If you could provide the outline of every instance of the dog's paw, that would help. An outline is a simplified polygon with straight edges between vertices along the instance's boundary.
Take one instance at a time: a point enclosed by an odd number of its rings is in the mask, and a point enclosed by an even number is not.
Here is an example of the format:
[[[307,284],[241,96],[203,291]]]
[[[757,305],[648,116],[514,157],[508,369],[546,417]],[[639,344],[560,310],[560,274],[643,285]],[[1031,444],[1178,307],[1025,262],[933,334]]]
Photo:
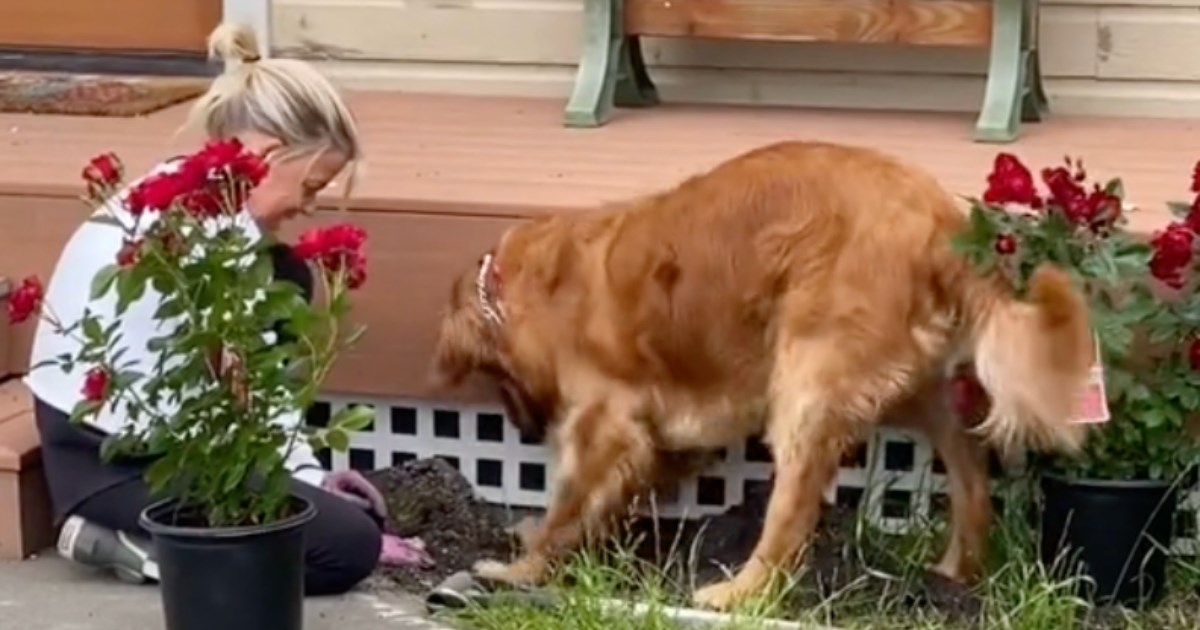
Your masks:
[[[540,519],[532,516],[526,516],[516,523],[507,528],[506,532],[515,538],[521,546],[522,550],[529,550],[534,537],[541,525]]]
[[[947,556],[934,565],[927,565],[926,570],[930,573],[962,586],[969,586],[975,583],[978,579],[980,568],[977,563],[966,562],[959,558],[951,556]]]
[[[736,607],[746,599],[749,593],[739,586],[736,580],[729,580],[710,585],[699,589],[693,595],[693,603],[698,607],[721,612],[726,612]]]
[[[517,586],[530,586],[535,585],[541,581],[545,572],[545,563],[539,559],[526,557],[511,563],[504,563],[493,560],[482,560],[475,563],[472,570],[477,577],[487,580],[499,582]]]

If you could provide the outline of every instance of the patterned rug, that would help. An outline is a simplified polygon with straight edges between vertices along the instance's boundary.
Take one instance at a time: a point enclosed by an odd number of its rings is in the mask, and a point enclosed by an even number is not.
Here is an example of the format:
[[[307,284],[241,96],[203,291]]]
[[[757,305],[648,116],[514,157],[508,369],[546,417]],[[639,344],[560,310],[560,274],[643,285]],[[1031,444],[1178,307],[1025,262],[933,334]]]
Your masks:
[[[94,116],[128,117],[144,115],[199,96],[207,89],[209,80],[204,78],[176,77],[135,77],[58,73],[0,72],[0,112]]]

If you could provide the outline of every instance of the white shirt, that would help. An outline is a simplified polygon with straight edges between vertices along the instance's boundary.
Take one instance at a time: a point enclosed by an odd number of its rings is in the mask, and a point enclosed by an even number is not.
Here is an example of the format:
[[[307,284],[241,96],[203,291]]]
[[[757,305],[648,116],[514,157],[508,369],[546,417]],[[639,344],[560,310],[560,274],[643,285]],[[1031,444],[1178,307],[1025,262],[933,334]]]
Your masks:
[[[83,317],[85,309],[90,310],[104,325],[113,321],[117,299],[115,287],[94,302],[90,298],[92,278],[98,270],[115,261],[126,235],[116,226],[88,221],[76,229],[62,251],[45,289],[44,305],[64,325],[68,326]],[[121,361],[138,361],[129,368],[151,374],[158,357],[147,347],[149,340],[162,334],[163,323],[153,319],[163,296],[148,285],[143,297],[130,305],[122,317],[119,328],[120,346],[128,348]],[[76,365],[67,373],[56,363],[34,368],[23,380],[31,392],[45,403],[67,415],[80,400],[86,374],[91,366]],[[51,325],[39,318],[36,328],[30,363],[36,365],[64,354],[74,356],[82,349],[78,339],[58,334]],[[302,438],[294,440],[290,452],[284,445],[285,465],[294,477],[319,487],[326,475],[309,444]],[[124,413],[123,404],[106,405],[99,413],[83,420],[104,433],[113,434],[124,428],[132,420]],[[114,196],[98,213],[110,213],[125,225],[133,225],[134,218],[124,205],[127,189]],[[261,230],[246,211],[234,218],[234,224],[254,242],[262,239]],[[299,409],[289,409],[282,412],[274,421],[290,430],[304,421]],[[148,213],[141,217],[139,228],[143,231],[153,223],[154,214]],[[175,162],[157,165],[151,174],[176,168]]]

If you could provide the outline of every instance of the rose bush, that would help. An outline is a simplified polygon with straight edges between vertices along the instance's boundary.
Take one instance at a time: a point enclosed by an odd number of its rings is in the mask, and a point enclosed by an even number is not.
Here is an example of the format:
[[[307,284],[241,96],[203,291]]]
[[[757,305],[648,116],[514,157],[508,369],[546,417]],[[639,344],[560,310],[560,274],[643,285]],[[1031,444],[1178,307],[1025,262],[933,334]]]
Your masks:
[[[1073,478],[1120,480],[1174,480],[1192,466],[1200,452],[1186,430],[1187,422],[1200,406],[1200,342],[1200,303],[1195,290],[1195,234],[1200,225],[1200,194],[1191,204],[1172,204],[1178,219],[1147,242],[1127,230],[1122,186],[1118,178],[1101,185],[1089,182],[1082,163],[1068,159],[1064,165],[1042,169],[1040,178],[1046,192],[1042,194],[1030,169],[1009,153],[998,154],[982,199],[972,199],[969,225],[955,244],[982,271],[1000,271],[1019,291],[1024,289],[1033,270],[1043,261],[1052,261],[1073,274],[1087,295],[1104,371],[1104,383],[1111,420],[1091,432],[1080,457],[1058,457],[1040,462]],[[1191,177],[1193,193],[1200,191],[1200,164]],[[978,392],[960,404],[969,407],[981,400]],[[960,383],[955,391],[975,391]]]
[[[268,165],[235,140],[213,142],[181,160],[177,168],[151,175],[122,192],[124,167],[112,152],[95,157],[83,170],[87,199],[96,209],[89,220],[122,229],[123,244],[112,263],[97,271],[90,286],[92,303],[115,292],[115,308],[107,319],[89,309],[79,321],[61,322],[50,307],[42,304],[42,283],[35,277],[26,278],[9,296],[9,317],[16,323],[39,315],[59,334],[78,338],[80,351],[36,365],[32,369],[86,370],[79,401],[71,413],[72,421],[117,408],[130,419],[125,430],[106,439],[103,456],[148,455],[155,457],[145,477],[155,495],[169,493],[187,508],[198,511],[207,527],[265,524],[287,516],[290,503],[285,453],[302,438],[316,448],[347,449],[348,431],[363,427],[374,417],[370,408],[350,407],[338,415],[325,430],[278,422],[287,414],[296,419],[311,403],[340,350],[357,340],[364,329],[344,330],[350,292],[365,282],[364,231],[347,224],[309,230],[302,235],[295,252],[315,266],[325,303],[309,304],[295,284],[275,279],[267,239],[256,239],[237,223],[248,219],[243,207],[252,189],[267,175]],[[118,324],[131,306],[150,294],[158,298],[154,319],[161,334],[148,342],[157,359],[149,370],[129,358]],[[124,194],[124,205],[109,201]]]

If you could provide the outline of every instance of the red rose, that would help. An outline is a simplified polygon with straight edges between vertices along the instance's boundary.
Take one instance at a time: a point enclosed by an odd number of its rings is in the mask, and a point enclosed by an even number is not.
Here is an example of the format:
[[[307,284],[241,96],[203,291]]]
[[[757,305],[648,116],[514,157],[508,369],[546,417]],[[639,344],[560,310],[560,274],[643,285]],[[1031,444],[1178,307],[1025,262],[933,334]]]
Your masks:
[[[180,202],[185,212],[197,217],[215,217],[221,215],[226,209],[222,199],[223,191],[209,187],[203,187],[195,189],[180,197]],[[241,207],[242,198],[234,197],[233,212]]]
[[[117,262],[120,267],[129,267],[135,265],[139,257],[142,244],[141,240],[135,241],[125,240],[117,255]]]
[[[327,273],[335,273],[347,269],[347,283],[349,288],[354,289],[359,288],[366,279],[366,259],[361,250],[366,240],[366,232],[360,228],[351,224],[339,224],[323,228],[314,228],[303,232],[294,248],[296,255],[303,259],[317,262]]]
[[[339,269],[343,266],[345,256],[350,253],[359,251],[366,239],[366,233],[359,227],[349,224],[339,224],[323,228],[313,228],[302,233],[295,247],[295,252],[299,257],[309,260],[318,260],[330,268]]]
[[[44,295],[43,287],[36,276],[28,276],[8,295],[8,311],[10,322],[15,323],[24,322],[40,308]]]
[[[298,239],[293,249],[295,254],[302,259],[307,260],[315,260],[319,258],[324,251],[324,233],[318,228],[312,228],[303,232]]]
[[[1188,358],[1190,366],[1194,370],[1200,371],[1200,339],[1193,339],[1188,348]]]
[[[1082,186],[1078,182],[1075,174],[1060,166],[1060,167],[1042,169],[1042,178],[1050,193],[1049,198],[1050,202],[1060,207],[1072,223],[1083,223],[1088,220],[1087,199],[1087,194]]]
[[[1200,160],[1193,166],[1192,181],[1190,189],[1193,193],[1200,193]]]
[[[99,402],[104,400],[108,392],[109,376],[107,371],[99,367],[95,367],[88,371],[85,377],[84,384],[81,392],[87,402]]]
[[[237,139],[211,140],[199,151],[189,156],[181,170],[186,172],[192,177],[207,181],[229,178],[235,181],[245,182],[251,187],[257,186],[267,174],[268,166],[259,155],[245,150],[241,142]]]
[[[1017,246],[1017,240],[1012,234],[1002,234],[997,237],[994,247],[998,254],[1006,256],[1015,253]]]
[[[188,191],[184,178],[177,173],[161,173],[146,178],[133,187],[129,192],[126,204],[129,211],[136,216],[148,210],[161,212],[169,209],[176,199]]]
[[[1194,232],[1200,231],[1200,193],[1194,199],[1190,207],[1190,209],[1183,222]]]
[[[243,150],[242,144],[236,140],[211,141],[198,151],[188,156],[176,171],[155,175],[144,180],[130,191],[127,206],[132,214],[138,215],[147,210],[165,211],[177,203],[185,212],[201,218],[217,216],[227,211],[236,213],[243,206],[249,190],[258,185],[267,174],[268,168],[265,162],[256,154]]]
[[[119,159],[113,152],[107,152],[92,158],[82,172],[82,177],[87,183],[90,191],[103,191],[111,188],[120,182],[122,176],[123,168]]]
[[[1122,209],[1120,198],[1107,192],[1095,184],[1090,194],[1083,185],[1087,178],[1083,165],[1080,161],[1073,162],[1067,157],[1066,166],[1043,169],[1042,178],[1050,193],[1047,202],[1060,208],[1064,215],[1071,223],[1096,228],[1114,223],[1119,217]]]
[[[1183,286],[1185,279],[1182,272],[1192,259],[1195,233],[1184,224],[1176,222],[1156,234],[1151,242],[1154,251],[1149,265],[1151,274],[1168,286],[1176,289]]]
[[[359,288],[365,283],[366,277],[366,259],[361,252],[354,252],[350,257],[348,266],[347,279],[347,285],[349,289],[354,290]]]
[[[992,173],[987,176],[988,187],[983,198],[986,203],[995,204],[1015,203],[1027,205],[1036,208],[1040,207],[1042,202],[1037,193],[1032,174],[1015,156],[1007,153],[999,153],[995,158]]]
[[[1097,185],[1086,199],[1086,209],[1087,222],[1092,226],[1112,224],[1118,219],[1122,211],[1120,198],[1106,192]]]

